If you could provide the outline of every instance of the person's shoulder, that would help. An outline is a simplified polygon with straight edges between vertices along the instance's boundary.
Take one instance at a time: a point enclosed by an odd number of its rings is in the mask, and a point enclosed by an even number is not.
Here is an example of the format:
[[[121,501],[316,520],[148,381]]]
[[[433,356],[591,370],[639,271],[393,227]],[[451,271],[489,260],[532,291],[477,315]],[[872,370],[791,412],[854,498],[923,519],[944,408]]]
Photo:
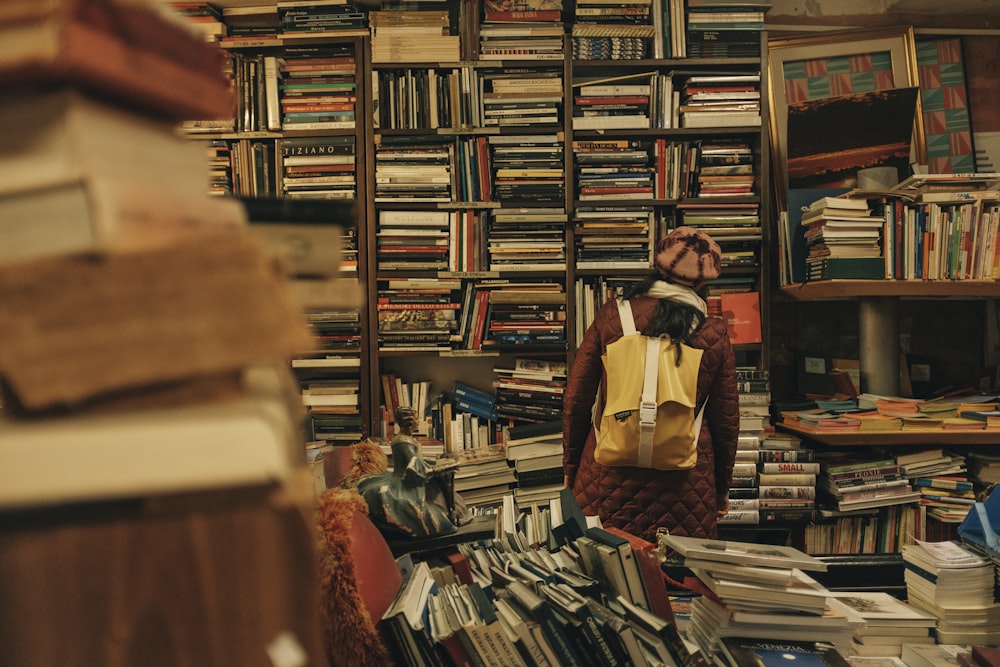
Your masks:
[[[720,342],[725,338],[728,338],[728,328],[725,319],[717,315],[708,315],[694,336],[705,343],[705,346],[712,346]]]

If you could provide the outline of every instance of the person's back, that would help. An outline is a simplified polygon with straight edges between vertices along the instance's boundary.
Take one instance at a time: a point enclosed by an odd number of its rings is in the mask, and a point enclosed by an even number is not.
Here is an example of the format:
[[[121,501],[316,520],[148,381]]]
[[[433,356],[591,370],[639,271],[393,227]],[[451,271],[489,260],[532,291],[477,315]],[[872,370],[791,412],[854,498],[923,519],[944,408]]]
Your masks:
[[[717,317],[706,317],[706,306],[698,291],[707,281],[719,275],[720,261],[718,246],[703,232],[681,227],[658,242],[655,273],[629,298],[636,329],[646,335],[667,334],[702,352],[698,371],[697,406],[706,405],[698,442],[697,461],[690,470],[656,470],[648,468],[603,466],[594,459],[596,439],[592,424],[592,408],[598,395],[606,399],[602,355],[624,334],[615,301],[605,304],[598,312],[577,351],[564,398],[564,471],[567,482],[585,513],[598,515],[607,526],[614,526],[653,541],[658,526],[680,534],[713,537],[717,534],[717,514],[725,511],[739,429],[739,410],[734,357],[725,322]]]

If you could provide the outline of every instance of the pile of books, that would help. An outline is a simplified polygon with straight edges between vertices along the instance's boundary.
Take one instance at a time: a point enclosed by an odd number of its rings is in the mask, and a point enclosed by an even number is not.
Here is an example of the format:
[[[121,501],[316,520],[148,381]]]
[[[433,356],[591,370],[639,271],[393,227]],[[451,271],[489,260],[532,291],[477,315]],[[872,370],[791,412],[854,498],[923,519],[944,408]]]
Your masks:
[[[384,351],[396,349],[408,351],[450,349],[457,334],[457,311],[460,306],[458,299],[460,294],[458,281],[441,280],[439,284],[428,286],[416,279],[383,280],[377,293],[378,333],[379,348]]]
[[[563,400],[567,379],[567,366],[565,361],[517,357],[514,361],[513,367],[505,366],[498,366],[494,368],[496,376],[493,382],[497,401],[497,412],[499,416],[516,426],[540,422],[547,423],[561,420]]]
[[[829,599],[832,607],[845,613],[852,621],[854,628],[850,657],[897,657],[901,655],[904,644],[921,645],[934,645],[936,641],[932,633],[936,622],[935,617],[885,592],[871,591],[830,592]]]
[[[759,57],[759,34],[764,28],[764,18],[773,3],[761,0],[688,0],[686,43],[688,57]]]
[[[678,109],[681,127],[689,128],[747,126],[757,126],[761,125],[760,88],[760,74],[729,74],[705,75],[688,76],[680,90],[680,105]]]
[[[514,206],[526,204],[536,205],[563,206],[566,187],[563,168],[563,146],[558,137],[552,134],[537,135],[501,135],[488,137],[492,153],[493,194],[496,200]]]
[[[525,207],[498,209],[490,212],[487,234],[487,264],[490,270],[519,271],[564,270],[567,262],[565,231],[567,216],[565,209],[560,207]],[[525,319],[533,319],[523,313]]]
[[[373,62],[456,62],[460,60],[461,45],[459,34],[451,34],[452,28],[448,11],[435,9],[400,9],[369,12],[368,16],[371,33],[371,56]]]
[[[351,135],[320,137],[286,137],[276,141],[278,190],[287,198],[306,199],[331,199],[354,200],[356,192],[356,156],[355,137]],[[313,102],[307,102],[307,94],[290,93],[289,102],[283,108],[293,110],[301,99],[304,108]],[[344,95],[322,95],[327,100],[341,99]],[[328,102],[335,106],[348,103],[353,110],[353,101],[349,103]],[[355,246],[353,259],[356,270],[357,255]],[[349,93],[353,99],[353,82]]]
[[[383,136],[380,143],[376,148],[375,165],[375,203],[409,202],[452,202],[454,193],[454,147],[452,143],[437,138],[407,137],[393,137],[393,141]]]
[[[562,422],[560,418],[552,421],[529,423],[510,427],[507,432],[508,439],[504,443],[507,459],[514,468],[517,484],[514,496],[518,504],[524,506],[543,501],[547,502],[558,495],[563,487],[562,448]]]
[[[651,206],[577,206],[574,213],[576,256],[576,268],[581,269],[649,269],[652,261],[652,237],[655,227],[655,212]]]
[[[320,36],[368,35],[367,15],[353,3],[342,0],[277,0],[276,4],[282,25],[282,37],[287,40],[301,37],[314,39]]]
[[[573,128],[578,130],[591,129],[602,129],[649,128],[651,115],[650,97],[656,72],[644,72],[605,78],[579,78],[573,82],[574,88]]]
[[[885,277],[885,265],[882,248],[882,233],[884,218],[872,214],[867,200],[838,197],[824,197],[811,204],[808,210],[803,213],[800,222],[807,249],[806,262],[807,280],[844,278],[860,279],[865,278],[876,279]]]
[[[499,2],[495,0],[486,0],[483,4],[483,20],[479,28],[479,59],[487,60],[562,60],[564,56],[564,26],[562,22],[562,0],[518,0],[514,2]]]
[[[826,571],[827,564],[792,547],[667,535],[661,537],[661,544],[683,558],[683,563],[706,588],[708,593],[692,600],[688,638],[697,644],[702,654],[715,659],[717,663],[740,667],[748,664],[737,646],[751,642],[799,645],[795,653],[805,649],[847,656],[854,628],[848,615],[833,608],[828,601],[829,591],[809,575],[806,571]],[[816,643],[827,643],[826,649]]]
[[[575,7],[575,21],[572,26],[573,58],[579,60],[622,60],[646,58],[652,51],[652,42],[657,33],[653,23],[650,0],[628,0],[613,4],[600,0],[580,0]],[[652,12],[660,10],[657,6]]]
[[[577,200],[589,200],[652,199],[654,195],[654,169],[650,161],[650,142],[627,140],[595,140],[591,141],[574,141],[573,146],[576,175]],[[577,104],[584,98],[577,98]]]
[[[979,554],[958,541],[930,542],[918,541],[902,548],[908,601],[915,607],[933,615],[937,620],[935,634],[939,644],[996,644],[1000,635],[1000,604],[994,601],[994,564],[990,559]]]
[[[821,473],[818,479],[818,486],[822,493],[821,501],[826,506],[831,506],[841,511],[846,511],[916,502],[920,500],[920,493],[914,490],[903,470],[893,458],[879,459],[869,459],[844,462],[821,461]]]
[[[500,71],[487,71],[479,73],[483,118],[482,126],[545,125],[555,125],[561,123],[563,106],[563,82],[561,70],[547,70],[510,68]]]

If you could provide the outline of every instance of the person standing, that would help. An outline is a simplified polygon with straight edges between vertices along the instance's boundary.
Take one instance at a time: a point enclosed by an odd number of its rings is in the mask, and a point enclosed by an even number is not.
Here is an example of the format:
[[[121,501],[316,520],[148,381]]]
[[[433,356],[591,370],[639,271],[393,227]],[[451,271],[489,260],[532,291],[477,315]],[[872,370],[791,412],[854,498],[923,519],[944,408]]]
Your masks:
[[[697,462],[688,470],[662,470],[634,467],[607,467],[594,460],[596,440],[592,412],[599,391],[606,399],[606,379],[602,358],[608,346],[624,335],[616,301],[604,303],[585,333],[574,360],[564,396],[563,431],[563,478],[586,515],[598,515],[604,525],[616,527],[656,543],[656,528],[665,528],[673,534],[714,538],[718,535],[717,521],[726,512],[739,431],[739,407],[734,355],[724,319],[708,315],[704,296],[706,284],[721,273],[720,247],[708,234],[690,227],[678,227],[658,241],[652,273],[624,295],[631,305],[636,329],[646,336],[666,335],[691,347],[703,350],[698,372],[696,410],[706,407],[697,443]]]

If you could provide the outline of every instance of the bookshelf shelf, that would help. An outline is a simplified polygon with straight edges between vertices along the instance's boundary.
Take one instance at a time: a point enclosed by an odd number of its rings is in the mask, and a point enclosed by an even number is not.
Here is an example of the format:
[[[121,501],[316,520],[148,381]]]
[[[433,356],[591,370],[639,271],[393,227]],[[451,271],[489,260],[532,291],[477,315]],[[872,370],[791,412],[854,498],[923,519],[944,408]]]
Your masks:
[[[940,429],[930,430],[913,430],[878,433],[862,433],[858,432],[842,433],[819,432],[814,430],[778,423],[777,428],[829,446],[842,447],[899,446],[955,445],[1000,445],[1000,432],[991,430],[975,431],[944,431]]]
[[[780,287],[781,292],[795,300],[850,299],[861,297],[898,297],[927,298],[946,297],[971,299],[984,298],[994,298],[1000,296],[1000,281],[959,280],[953,281],[935,280],[931,281],[917,280],[824,280],[816,282],[787,285]]]

